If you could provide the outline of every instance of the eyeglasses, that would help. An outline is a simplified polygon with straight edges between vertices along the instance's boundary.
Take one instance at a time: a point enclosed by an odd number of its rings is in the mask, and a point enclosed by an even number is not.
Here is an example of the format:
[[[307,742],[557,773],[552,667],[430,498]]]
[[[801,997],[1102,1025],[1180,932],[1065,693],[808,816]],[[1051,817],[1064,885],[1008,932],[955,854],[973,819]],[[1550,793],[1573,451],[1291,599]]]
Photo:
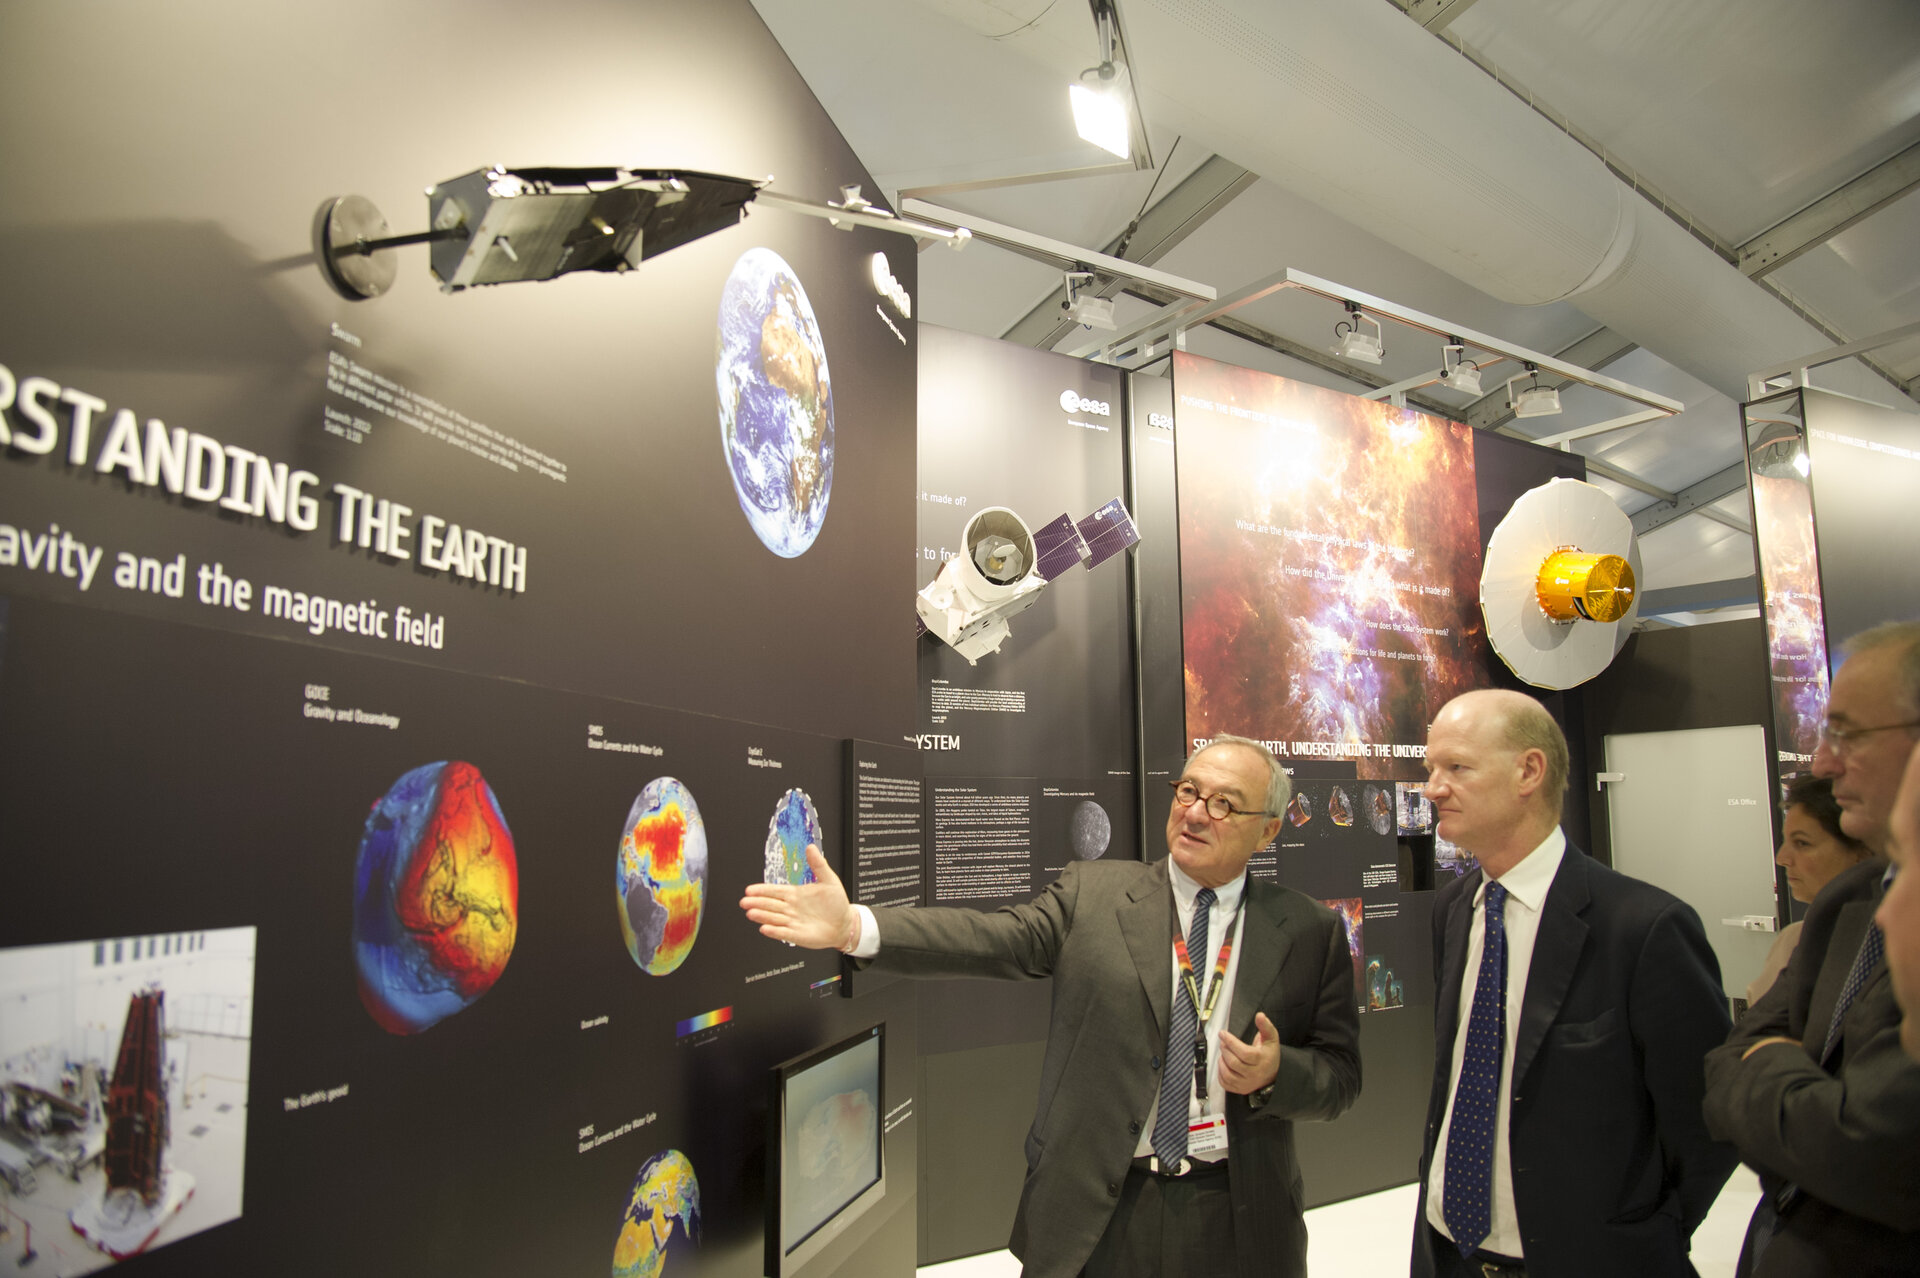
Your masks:
[[[1204,799],[1205,809],[1212,820],[1219,821],[1230,817],[1247,815],[1264,816],[1275,815],[1264,811],[1244,810],[1236,808],[1223,794],[1217,793],[1204,796],[1190,781],[1168,781],[1174,792],[1173,800],[1176,807],[1187,808],[1197,801]]]
[[[1828,723],[1823,725],[1820,734],[1820,742],[1826,746],[1831,753],[1838,755],[1846,753],[1858,745],[1861,739],[1874,734],[1888,731],[1920,729],[1920,720],[1866,727],[1846,727]]]

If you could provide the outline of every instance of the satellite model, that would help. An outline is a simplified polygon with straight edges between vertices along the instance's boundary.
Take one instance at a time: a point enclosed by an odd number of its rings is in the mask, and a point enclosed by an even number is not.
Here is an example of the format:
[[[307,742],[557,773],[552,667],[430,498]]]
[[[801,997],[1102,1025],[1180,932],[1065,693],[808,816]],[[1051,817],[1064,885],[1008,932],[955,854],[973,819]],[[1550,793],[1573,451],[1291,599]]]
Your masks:
[[[1640,559],[1631,521],[1602,490],[1581,481],[1557,478],[1522,495],[1496,529],[1485,552],[1480,599],[1492,647],[1519,678],[1535,686],[1561,690],[1585,682],[1604,670],[1625,642],[1637,615]]]
[[[108,1129],[104,1161],[106,1179],[100,1198],[84,1202],[69,1215],[73,1228],[97,1249],[119,1260],[144,1251],[162,1227],[191,1197],[195,1181],[189,1173],[168,1166],[165,1156],[170,1134],[170,1116],[165,1083],[163,1016],[165,994],[159,988],[150,988],[132,995],[107,1096]]]
[[[974,665],[983,654],[996,653],[1011,631],[1006,621],[1031,606],[1048,583],[1078,563],[1090,569],[1139,541],[1138,530],[1118,497],[1076,523],[1065,513],[1035,532],[1005,506],[984,508],[969,518],[962,531],[963,552],[946,561],[934,581],[917,594],[916,605],[920,628],[948,644]]]

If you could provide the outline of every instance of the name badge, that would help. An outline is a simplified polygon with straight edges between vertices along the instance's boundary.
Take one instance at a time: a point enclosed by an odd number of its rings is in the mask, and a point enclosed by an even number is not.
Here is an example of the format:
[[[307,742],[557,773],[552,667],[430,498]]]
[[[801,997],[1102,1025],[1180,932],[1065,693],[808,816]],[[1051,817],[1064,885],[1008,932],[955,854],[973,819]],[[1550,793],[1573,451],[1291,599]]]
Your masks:
[[[1193,1120],[1189,1125],[1188,1149],[1190,1154],[1212,1154],[1226,1151],[1228,1147],[1228,1133],[1225,1115],[1215,1115]]]

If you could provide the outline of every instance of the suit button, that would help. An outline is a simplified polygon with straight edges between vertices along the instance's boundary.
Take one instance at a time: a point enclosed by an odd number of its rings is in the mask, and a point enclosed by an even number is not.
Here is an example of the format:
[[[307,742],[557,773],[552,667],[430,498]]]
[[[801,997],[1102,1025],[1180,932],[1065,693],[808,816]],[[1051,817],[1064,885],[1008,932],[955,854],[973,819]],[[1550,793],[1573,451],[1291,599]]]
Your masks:
[[[1133,1121],[1129,1123],[1129,1133],[1137,1136],[1141,1129],[1141,1123],[1138,1121]]]
[[[1120,1189],[1118,1183],[1112,1182],[1108,1182],[1107,1189],[1110,1197],[1118,1197]]]
[[[1150,1058],[1150,1068],[1157,1070],[1161,1067],[1161,1058],[1156,1054]]]

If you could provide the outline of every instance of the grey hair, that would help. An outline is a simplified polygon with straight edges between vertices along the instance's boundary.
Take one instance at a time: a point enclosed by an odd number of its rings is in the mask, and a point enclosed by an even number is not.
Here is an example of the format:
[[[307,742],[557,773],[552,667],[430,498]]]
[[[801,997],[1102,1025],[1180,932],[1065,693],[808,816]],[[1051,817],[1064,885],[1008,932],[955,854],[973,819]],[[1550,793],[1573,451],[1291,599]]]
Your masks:
[[[1266,745],[1259,741],[1232,734],[1218,734],[1206,745],[1196,749],[1186,762],[1190,763],[1208,750],[1221,746],[1233,745],[1249,749],[1258,755],[1268,770],[1268,782],[1265,799],[1266,815],[1278,817],[1283,814],[1292,795],[1292,785],[1290,777],[1283,766]]]
[[[1841,645],[1843,654],[1850,658],[1864,653],[1891,649],[1897,650],[1896,681],[1908,712],[1920,712],[1920,620],[1885,622],[1853,635]]]

